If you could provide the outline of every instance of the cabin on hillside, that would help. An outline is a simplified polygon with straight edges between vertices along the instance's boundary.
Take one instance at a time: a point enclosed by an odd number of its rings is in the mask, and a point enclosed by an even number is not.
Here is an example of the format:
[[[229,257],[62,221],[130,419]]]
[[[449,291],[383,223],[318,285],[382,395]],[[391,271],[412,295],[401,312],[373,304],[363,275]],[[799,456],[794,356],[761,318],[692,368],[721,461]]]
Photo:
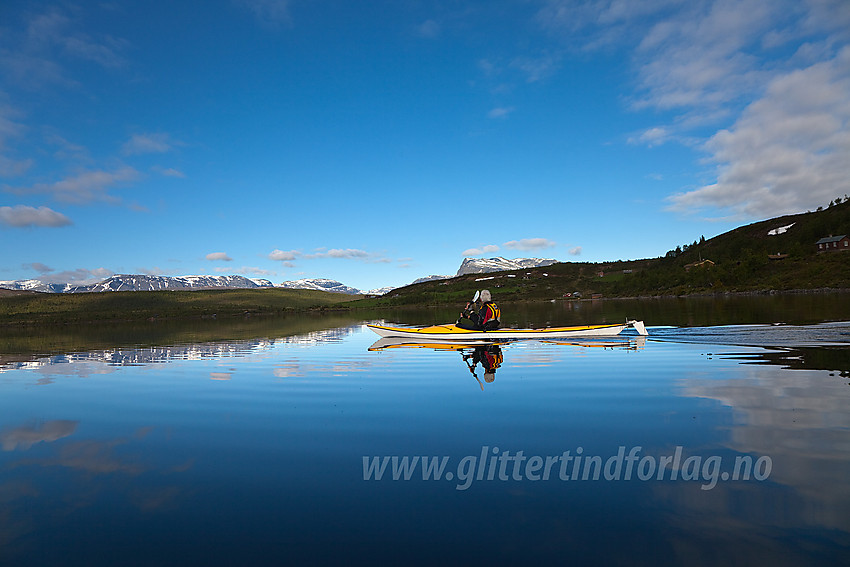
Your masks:
[[[822,238],[816,242],[817,253],[826,252],[845,251],[850,250],[850,238],[846,235],[842,235],[838,236],[831,236],[824,238]]]
[[[684,266],[685,271],[689,271],[694,268],[700,267],[707,268],[716,265],[713,261],[707,259],[701,260],[697,262],[691,263]]]

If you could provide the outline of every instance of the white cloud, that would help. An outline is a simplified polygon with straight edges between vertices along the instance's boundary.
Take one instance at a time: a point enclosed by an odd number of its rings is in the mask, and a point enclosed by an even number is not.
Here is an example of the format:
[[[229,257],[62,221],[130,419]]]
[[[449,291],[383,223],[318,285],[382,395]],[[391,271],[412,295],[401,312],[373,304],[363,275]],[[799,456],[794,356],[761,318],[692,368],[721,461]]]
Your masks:
[[[21,112],[11,106],[3,102],[4,93],[0,90],[0,152],[7,152],[7,140],[22,135],[27,128],[17,121],[21,115]],[[31,168],[35,162],[31,159],[17,159],[0,153],[0,177],[13,177],[21,175]]]
[[[53,7],[42,13],[25,12],[25,18],[20,21],[4,22],[8,27],[0,37],[0,67],[6,71],[6,76],[13,81],[28,88],[36,88],[46,84],[57,84],[67,86],[76,86],[78,82],[68,77],[61,61],[69,58],[90,61],[107,68],[118,68],[127,65],[121,53],[129,44],[116,36],[93,37],[78,30],[80,24],[66,14],[74,14],[79,12]]]
[[[217,273],[225,273],[255,276],[262,276],[267,277],[276,276],[278,272],[263,269],[258,267],[243,266],[239,268],[217,267],[213,270]]]
[[[577,247],[572,248],[568,251],[570,255],[576,256],[581,255],[582,251],[582,247],[581,246],[577,246]]]
[[[850,47],[845,47],[834,59],[782,75],[770,82],[764,97],[749,105],[730,129],[718,131],[705,145],[705,149],[717,165],[717,182],[670,197],[673,210],[693,210],[703,208],[730,209],[746,217],[773,216],[815,208],[850,192],[850,60]]]
[[[16,160],[0,155],[0,177],[15,177],[23,175],[27,171],[34,165],[35,161],[31,159]]]
[[[317,253],[317,254],[304,257],[325,257],[334,258],[357,259],[369,258],[372,255],[367,252],[359,249],[331,249],[324,253]]]
[[[235,273],[246,274],[257,276],[276,276],[277,272],[264,269],[257,267],[244,266],[235,271]]]
[[[171,150],[176,143],[171,138],[168,133],[159,133],[135,134],[122,146],[122,152],[126,155],[134,155],[156,153],[165,153]]]
[[[319,248],[311,253],[304,253],[295,250],[289,251],[275,250],[267,256],[268,258],[275,261],[282,261],[286,267],[294,267],[291,263],[297,259],[321,259],[325,258],[336,259],[349,259],[363,261],[369,263],[389,263],[393,261],[380,255],[359,249],[331,249]]]
[[[54,271],[51,267],[39,262],[32,262],[34,263],[24,264],[24,268],[30,268],[42,274],[48,273]]]
[[[668,17],[653,23],[640,42],[636,53],[639,63],[640,87],[644,94],[635,102],[638,107],[646,106],[663,109],[685,109],[713,107],[734,101],[744,94],[753,92],[761,86],[765,75],[761,67],[762,60],[753,39],[761,37],[784,18],[783,7],[757,0],[716,0],[688,3]]]
[[[114,272],[102,267],[101,268],[89,269],[81,268],[53,273],[39,277],[40,280],[49,283],[71,283],[75,285],[88,285],[93,283],[97,283],[114,275]]]
[[[553,247],[556,243],[550,240],[543,238],[529,238],[527,239],[515,240],[504,243],[505,247],[510,249],[526,251],[544,249]]]
[[[651,147],[653,147],[661,145],[670,140],[671,132],[667,127],[652,127],[643,131],[637,136],[628,137],[628,143],[636,145],[645,145]]]
[[[32,227],[36,226],[41,227],[58,227],[70,225],[72,222],[68,217],[63,214],[43,206],[38,208],[22,205],[17,205],[12,207],[8,206],[0,207],[0,224],[15,228]]]
[[[51,184],[41,183],[26,187],[4,187],[4,191],[18,195],[48,194],[53,198],[61,202],[81,204],[96,201],[116,202],[120,200],[108,193],[112,187],[135,180],[140,176],[134,168],[126,166],[111,172],[105,171],[87,171],[60,181]]]
[[[579,3],[568,0],[548,0],[539,15],[542,24],[572,45],[588,49],[628,49],[636,80],[634,93],[626,98],[633,110],[661,110],[671,117],[668,125],[656,125],[628,138],[629,143],[656,146],[673,141],[701,149],[715,168],[712,181],[669,197],[673,210],[692,212],[704,208],[738,220],[794,212],[820,206],[850,191],[850,150],[848,146],[848,42],[850,38],[850,4],[845,0],[775,0],[767,3],[762,0],[649,0],[642,2],[595,0]]]
[[[213,252],[215,253],[210,253],[205,256],[206,259],[212,261],[224,261],[229,262],[233,260],[232,258],[228,256],[225,252]]]
[[[465,257],[472,256],[478,256],[497,252],[501,248],[497,245],[488,244],[490,245],[485,245],[478,248],[471,248],[463,251],[461,255]]]
[[[155,166],[150,169],[155,172],[166,177],[185,178],[186,176],[183,172],[178,170],[174,168],[166,168]]]
[[[284,251],[276,249],[268,255],[268,258],[274,261],[279,261],[290,262],[296,260],[296,255],[301,253],[294,251]]]
[[[48,144],[59,147],[54,153],[54,158],[76,162],[90,162],[91,158],[88,149],[78,144],[73,143],[56,133],[50,133],[45,136],[45,140]]]
[[[512,107],[495,107],[488,113],[488,117],[493,118],[503,118],[507,116],[512,113],[515,109]]]

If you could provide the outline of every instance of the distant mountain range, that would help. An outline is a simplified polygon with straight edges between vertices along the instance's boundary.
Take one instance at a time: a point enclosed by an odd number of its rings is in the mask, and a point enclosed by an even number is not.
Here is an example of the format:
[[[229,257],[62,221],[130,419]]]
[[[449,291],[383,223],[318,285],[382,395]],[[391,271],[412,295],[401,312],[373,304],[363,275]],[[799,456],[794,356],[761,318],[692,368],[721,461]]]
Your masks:
[[[0,281],[0,287],[8,289],[34,291],[52,293],[77,293],[115,291],[187,290],[220,288],[270,288],[275,286],[269,280],[261,279],[250,279],[239,275],[219,276],[181,276],[177,277],[141,275],[114,275],[101,282],[88,285],[76,285],[65,283],[47,283],[36,279],[11,281]]]
[[[217,276],[198,275],[192,276],[157,276],[133,274],[113,275],[102,282],[86,285],[78,285],[67,283],[49,283],[37,279],[6,281],[0,281],[0,288],[51,293],[78,293],[119,291],[191,290],[221,288],[269,288],[308,289],[339,293],[354,294],[381,295],[395,288],[387,287],[365,291],[348,286],[338,281],[329,279],[303,279],[292,281],[285,281],[276,285],[266,279],[251,279],[239,275]],[[554,259],[518,259],[510,260],[500,257],[487,259],[465,258],[455,276],[443,275],[433,275],[417,279],[413,283],[445,279],[467,274],[483,273],[546,266],[556,263]]]
[[[346,285],[338,281],[327,279],[302,279],[293,281],[284,281],[276,287],[292,289],[306,289],[349,294],[360,294],[365,293],[360,290]]]

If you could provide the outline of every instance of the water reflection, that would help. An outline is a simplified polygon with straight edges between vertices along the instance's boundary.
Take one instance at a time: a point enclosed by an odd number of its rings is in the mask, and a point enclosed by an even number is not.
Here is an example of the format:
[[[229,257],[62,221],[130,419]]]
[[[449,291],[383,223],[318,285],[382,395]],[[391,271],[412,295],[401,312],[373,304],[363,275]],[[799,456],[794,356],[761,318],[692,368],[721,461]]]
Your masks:
[[[771,481],[795,489],[791,495],[780,492],[782,499],[769,508],[758,507],[766,515],[760,520],[772,526],[820,526],[850,533],[850,484],[847,480],[850,469],[850,412],[847,407],[848,395],[845,382],[822,371],[800,370],[789,371],[778,368],[742,370],[734,378],[708,379],[697,376],[683,377],[680,381],[681,394],[685,396],[714,400],[732,409],[732,420],[722,428],[727,432],[724,445],[734,451],[744,454],[770,455],[773,461]],[[740,490],[728,490],[715,495],[726,500],[728,510],[739,505]]]
[[[38,327],[0,327],[0,368],[15,362],[26,362],[54,354],[60,354],[114,350],[124,348],[137,349],[143,347],[229,343],[300,336],[303,341],[306,337],[321,336],[322,331],[328,331],[332,335],[342,329],[358,324],[362,317],[343,313],[319,314],[309,313],[277,317],[242,319],[232,319],[188,321],[162,321],[143,323],[124,323],[89,325]],[[343,338],[344,334],[336,334],[337,338]]]
[[[419,564],[444,564],[447,557],[472,563],[541,562],[680,564],[843,564],[850,548],[850,394],[846,382],[848,346],[841,346],[842,326],[752,328],[650,329],[652,336],[491,344],[371,344],[374,336],[361,325],[347,323],[334,327],[275,334],[158,345],[116,346],[6,360],[0,382],[0,564],[142,564],[341,563],[373,560],[377,549]],[[359,474],[363,455],[444,455],[456,460],[496,446],[529,455],[558,455],[581,446],[585,455],[614,455],[618,446],[643,447],[642,455],[668,455],[681,446],[687,456],[771,456],[771,477],[763,481],[718,482],[710,491],[684,480],[477,482],[466,491],[456,491],[457,481],[365,482]],[[61,374],[92,378],[59,380],[51,387],[33,387],[32,376],[50,380]],[[487,538],[457,537],[472,525],[486,525]],[[830,347],[810,346],[828,332]]]
[[[653,330],[653,340],[692,343],[713,346],[756,346],[764,348],[732,353],[727,352],[723,356],[732,357],[743,363],[771,365],[777,365],[787,369],[830,370],[845,378],[850,378],[850,322],[832,322],[815,325],[746,325],[715,327],[698,327],[686,328],[672,327]]]
[[[265,338],[245,340],[144,347],[123,347],[85,352],[80,352],[40,357],[33,356],[26,360],[10,360],[0,363],[0,373],[16,370],[30,370],[46,375],[74,375],[83,377],[98,374],[106,374],[114,371],[113,367],[154,365],[167,363],[179,360],[196,360],[234,358],[239,358],[270,350],[277,346],[289,344],[306,346],[329,342],[339,342],[357,330],[360,326],[350,326],[309,332],[297,335],[274,338]],[[213,379],[224,379],[223,375]],[[39,383],[49,383],[48,379]]]
[[[114,543],[103,542],[100,537],[111,532],[122,539],[132,536],[133,511],[145,518],[161,518],[179,508],[185,495],[192,491],[175,477],[191,469],[193,460],[168,455],[166,448],[169,434],[163,430],[158,436],[154,426],[138,427],[128,435],[105,434],[104,430],[88,428],[80,420],[54,419],[35,423],[29,422],[0,430],[0,440],[6,457],[1,460],[0,493],[0,563],[12,565],[47,564],[55,565],[78,564],[82,557],[88,556],[87,564],[107,564],[116,562],[107,558]],[[132,531],[121,535],[121,525]]]
[[[529,343],[609,350],[635,350],[644,349],[647,336],[615,336],[613,337],[596,337],[565,340],[521,340],[511,339],[495,341],[484,340],[439,342],[432,340],[420,340],[405,338],[384,337],[379,339],[369,347],[368,351],[382,351],[390,349],[423,349],[438,352],[457,352],[483,391],[485,383],[489,384],[495,381],[497,371],[505,362],[505,350],[510,350],[512,345]],[[515,360],[524,366],[544,366],[551,365],[552,358],[550,353],[544,350],[525,350],[519,352]]]
[[[0,433],[0,441],[3,451],[26,450],[38,443],[45,442],[50,443],[71,435],[76,431],[78,421],[66,420],[51,420],[34,425],[30,424],[23,425]]]

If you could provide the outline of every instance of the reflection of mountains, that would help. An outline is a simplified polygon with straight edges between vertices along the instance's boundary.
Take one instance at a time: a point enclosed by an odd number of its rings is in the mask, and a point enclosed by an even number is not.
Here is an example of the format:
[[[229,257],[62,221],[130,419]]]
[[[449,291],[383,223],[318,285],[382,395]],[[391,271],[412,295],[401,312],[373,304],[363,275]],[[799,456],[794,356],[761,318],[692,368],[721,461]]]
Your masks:
[[[139,323],[106,323],[98,325],[77,325],[21,327],[0,327],[0,366],[10,362],[29,361],[48,355],[113,350],[117,348],[130,348],[195,344],[222,343],[301,335],[349,326],[361,322],[362,318],[343,313],[300,313],[274,317],[238,318],[222,318],[215,320],[186,320]]]
[[[30,360],[0,362],[0,372],[19,369],[43,370],[54,365],[96,363],[111,366],[127,366],[165,363],[175,360],[196,360],[241,357],[282,344],[312,344],[338,341],[351,334],[359,326],[350,326],[316,331],[297,335],[274,338],[264,338],[230,341],[220,341],[192,344],[181,344],[168,346],[126,347],[65,354],[34,358]]]

